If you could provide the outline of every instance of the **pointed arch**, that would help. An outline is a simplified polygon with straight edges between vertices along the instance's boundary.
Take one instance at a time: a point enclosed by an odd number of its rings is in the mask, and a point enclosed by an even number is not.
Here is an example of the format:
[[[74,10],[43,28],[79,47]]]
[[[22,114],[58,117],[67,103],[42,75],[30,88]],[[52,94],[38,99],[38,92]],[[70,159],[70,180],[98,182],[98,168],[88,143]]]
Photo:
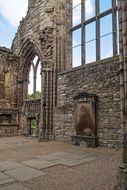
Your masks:
[[[19,77],[20,85],[20,92],[23,92],[18,95],[23,97],[20,98],[20,100],[23,100],[27,98],[28,91],[29,79],[29,75],[31,67],[32,65],[33,69],[33,92],[37,91],[36,90],[36,76],[39,63],[41,63],[41,69],[44,61],[45,63],[44,57],[43,57],[39,48],[37,44],[36,44],[32,41],[28,39],[24,42],[24,43],[21,49],[20,54],[20,59],[21,57],[20,64],[20,69],[18,77]],[[34,65],[33,61],[36,56],[37,56],[37,61],[35,65]]]

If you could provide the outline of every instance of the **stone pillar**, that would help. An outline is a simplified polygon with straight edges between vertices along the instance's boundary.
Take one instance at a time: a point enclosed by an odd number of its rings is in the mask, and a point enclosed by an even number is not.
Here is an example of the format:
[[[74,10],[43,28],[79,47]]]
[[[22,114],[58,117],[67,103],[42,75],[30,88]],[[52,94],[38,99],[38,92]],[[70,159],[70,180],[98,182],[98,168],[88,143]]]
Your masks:
[[[120,190],[126,190],[127,188],[127,0],[119,0],[119,19],[120,37],[120,41],[119,39],[120,45],[120,86],[121,104],[121,121],[122,139],[122,146],[123,150],[122,157],[122,162],[119,168],[118,173],[118,180],[117,189]]]
[[[72,69],[71,68],[71,36],[70,32],[71,24],[71,5],[70,1],[66,0],[56,0],[55,3],[55,17],[54,21],[55,29],[55,40],[54,38],[55,44],[54,49],[55,61],[55,65],[54,69],[55,69],[57,73],[62,72],[66,70]]]
[[[27,99],[28,90],[28,86],[29,80],[28,79],[24,79],[23,84],[23,100]]]
[[[49,68],[45,68],[41,70],[41,84],[42,88],[41,93],[42,91],[41,104],[41,119],[39,136],[39,140],[47,138],[53,134],[53,118],[54,114],[53,114],[55,98],[54,93],[55,93],[54,76],[55,76],[53,70]]]

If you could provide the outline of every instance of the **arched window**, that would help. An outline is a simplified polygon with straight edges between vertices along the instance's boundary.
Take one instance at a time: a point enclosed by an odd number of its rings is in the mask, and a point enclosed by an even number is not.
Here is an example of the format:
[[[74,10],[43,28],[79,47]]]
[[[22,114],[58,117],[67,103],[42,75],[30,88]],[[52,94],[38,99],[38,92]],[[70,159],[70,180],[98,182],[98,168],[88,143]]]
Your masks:
[[[38,92],[41,92],[41,74],[40,76],[41,68],[41,62],[38,56],[36,55],[31,62],[31,64],[29,72],[29,77],[28,92],[29,96],[30,94],[34,94]]]
[[[116,55],[118,54],[118,15],[117,0],[72,0],[72,63],[73,67],[79,66],[83,64],[88,63]]]

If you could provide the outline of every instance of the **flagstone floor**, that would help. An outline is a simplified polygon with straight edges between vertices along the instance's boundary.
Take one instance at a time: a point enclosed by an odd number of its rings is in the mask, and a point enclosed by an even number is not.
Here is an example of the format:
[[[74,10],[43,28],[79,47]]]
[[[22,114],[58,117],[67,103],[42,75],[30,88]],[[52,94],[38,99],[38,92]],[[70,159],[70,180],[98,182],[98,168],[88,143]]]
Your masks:
[[[90,148],[73,146],[69,144],[60,142],[41,142],[40,144],[36,138],[29,138],[18,136],[20,137],[10,137],[0,138],[0,190],[113,190],[116,183],[116,179],[118,168],[121,158],[121,150],[117,148],[113,149],[104,147]]]

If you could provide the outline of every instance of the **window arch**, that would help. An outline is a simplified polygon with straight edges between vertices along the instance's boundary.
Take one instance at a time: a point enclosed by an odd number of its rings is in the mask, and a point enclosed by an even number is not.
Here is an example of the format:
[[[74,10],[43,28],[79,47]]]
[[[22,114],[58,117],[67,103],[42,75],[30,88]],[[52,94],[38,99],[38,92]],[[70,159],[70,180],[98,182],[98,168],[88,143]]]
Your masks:
[[[29,79],[28,90],[28,94],[32,94],[37,92],[41,92],[41,73],[40,75],[41,69],[41,62],[38,56],[36,54],[31,62],[29,73]]]
[[[107,1],[101,0],[72,0],[72,63],[73,67],[79,66],[83,64],[88,63],[116,55],[118,54],[118,21],[118,10],[117,6],[118,4],[117,0],[105,0]]]

